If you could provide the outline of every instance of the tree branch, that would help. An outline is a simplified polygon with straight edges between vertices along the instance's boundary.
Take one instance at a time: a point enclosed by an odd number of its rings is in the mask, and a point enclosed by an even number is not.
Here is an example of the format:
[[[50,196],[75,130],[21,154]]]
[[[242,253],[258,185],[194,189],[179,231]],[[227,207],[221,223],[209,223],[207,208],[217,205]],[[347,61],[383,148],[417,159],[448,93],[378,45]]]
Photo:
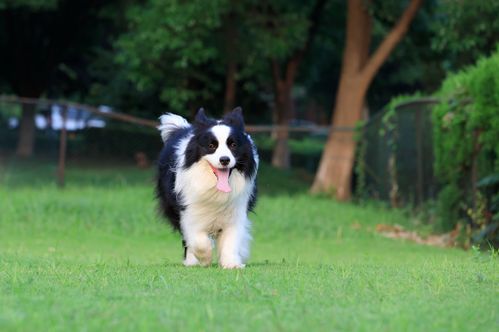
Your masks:
[[[384,63],[395,47],[406,33],[410,24],[415,16],[423,1],[424,0],[412,0],[401,16],[398,22],[380,44],[377,49],[367,62],[366,66],[362,69],[361,74],[364,78],[368,85],[374,77],[381,66]]]

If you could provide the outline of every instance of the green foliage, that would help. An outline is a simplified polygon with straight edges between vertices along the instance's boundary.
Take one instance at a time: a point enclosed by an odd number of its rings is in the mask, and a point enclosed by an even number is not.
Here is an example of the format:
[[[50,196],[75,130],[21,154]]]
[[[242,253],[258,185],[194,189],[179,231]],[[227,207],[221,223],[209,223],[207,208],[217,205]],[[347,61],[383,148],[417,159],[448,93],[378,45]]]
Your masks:
[[[0,103],[0,118],[6,119],[10,117],[20,117],[21,113],[22,113],[22,109],[20,105],[11,103]]]
[[[208,74],[206,66],[219,56],[219,51],[213,43],[213,36],[222,23],[222,16],[227,10],[227,1],[168,1],[152,0],[142,4],[134,6],[128,9],[129,31],[120,37],[117,46],[120,52],[116,60],[127,67],[129,77],[140,91],[152,89],[156,86],[160,87],[160,98],[170,106],[172,111],[186,114],[185,106],[187,102],[208,97],[219,87]]]
[[[499,40],[499,21],[496,16],[499,11],[499,1],[495,0],[487,0],[483,1],[471,0],[438,0],[436,8],[435,18],[432,23],[435,36],[432,40],[432,47],[436,52],[445,53],[446,68],[451,70],[462,66],[472,64],[482,56],[487,55],[494,51],[495,46]]]
[[[119,7],[125,0],[98,1],[93,3],[83,0],[22,0],[0,1],[0,63],[9,65],[0,65],[0,88],[2,93],[10,93],[26,97],[37,97],[41,96],[79,101],[85,96],[93,78],[89,77],[89,64],[93,62],[99,51],[107,47],[110,38],[115,31],[110,19],[102,15],[102,11],[109,7]],[[114,17],[119,17],[119,11],[114,11]]]
[[[441,228],[445,230],[451,229],[459,222],[460,218],[461,203],[463,199],[463,194],[462,190],[455,184],[454,183],[444,186],[438,194],[437,201],[436,213],[439,219]]]
[[[259,14],[249,16],[246,23],[250,31],[251,38],[255,42],[254,45],[256,53],[268,59],[273,58],[281,60],[286,59],[298,48],[301,48],[305,42],[308,26],[312,23],[307,21],[307,15],[311,5],[314,1],[305,4],[295,1],[274,1],[262,6],[261,10],[254,11]]]
[[[471,183],[472,179],[478,180],[490,174],[499,172],[499,94],[499,79],[496,74],[499,70],[499,49],[491,57],[482,59],[475,65],[448,77],[444,82],[441,89],[438,93],[441,103],[435,107],[433,114],[435,147],[435,169],[440,181],[444,187],[439,197],[440,213],[443,218],[454,218],[443,222],[449,225],[455,225],[458,221],[457,215],[461,219],[465,218],[469,209],[477,209],[479,204],[479,193],[474,189],[478,183]],[[471,218],[471,224],[481,230],[483,222],[477,223]],[[492,216],[485,224],[493,223]],[[491,197],[486,198],[489,206]]]
[[[0,10],[5,9],[10,9],[23,8],[23,7],[32,9],[33,10],[52,10],[57,8],[59,0],[0,0]]]
[[[116,61],[120,64],[125,76],[139,92],[151,95],[152,98],[160,98],[170,111],[186,115],[202,105],[215,113],[221,111],[226,70],[229,58],[237,64],[236,80],[237,84],[238,103],[244,103],[244,99],[248,98],[251,104],[260,103],[265,107],[260,113],[267,111],[268,97],[265,93],[271,93],[273,86],[269,60],[286,61],[296,50],[303,47],[309,25],[308,18],[313,3],[297,1],[274,1],[262,3],[250,0],[238,1],[219,0],[215,1],[169,1],[149,0],[129,7],[127,13],[128,31],[122,34],[115,44],[117,51]]]
[[[411,94],[406,94],[397,96],[391,99],[389,103],[385,106],[382,121],[383,125],[380,130],[379,134],[382,136],[395,132],[397,128],[395,120],[396,120],[396,111],[399,106],[405,103],[411,102],[420,99],[423,95],[419,92]],[[396,150],[395,141],[396,140],[392,140],[391,145],[392,149]]]

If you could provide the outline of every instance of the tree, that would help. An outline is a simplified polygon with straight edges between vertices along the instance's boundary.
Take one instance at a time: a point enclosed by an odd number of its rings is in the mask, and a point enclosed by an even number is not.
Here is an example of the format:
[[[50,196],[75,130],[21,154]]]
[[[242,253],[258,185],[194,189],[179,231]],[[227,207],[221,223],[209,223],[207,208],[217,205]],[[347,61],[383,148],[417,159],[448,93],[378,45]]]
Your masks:
[[[298,77],[300,65],[303,61],[305,54],[309,51],[318,28],[321,15],[327,0],[317,0],[312,2],[294,1],[276,1],[269,2],[248,2],[247,18],[245,24],[250,31],[255,50],[259,56],[267,62],[269,77],[273,78],[270,86],[273,96],[272,115],[272,123],[281,127],[272,134],[275,141],[272,159],[273,166],[283,168],[289,168],[288,127],[293,114],[293,108],[292,91]]]
[[[326,0],[317,0],[314,5],[307,19],[308,23],[308,27],[306,31],[306,36],[302,44],[295,49],[288,58],[285,59],[281,65],[276,57],[271,57],[270,61],[274,86],[275,103],[274,112],[275,112],[274,121],[280,128],[275,134],[276,142],[272,157],[272,166],[280,168],[290,168],[290,155],[288,143],[289,134],[288,127],[293,111],[292,90],[294,86],[300,65],[303,60],[305,53],[309,50],[317,31],[322,11],[326,3]]]
[[[350,188],[356,145],[353,131],[342,130],[347,127],[352,128],[361,120],[367,91],[377,72],[395,47],[406,33],[423,0],[411,0],[409,4],[397,22],[372,55],[369,54],[371,45],[372,31],[372,17],[363,0],[349,0],[347,12],[346,43],[344,50],[342,68],[332,121],[332,126],[337,129],[330,132],[311,191],[332,193],[338,200],[346,200],[350,198],[351,192]]]
[[[238,65],[237,58],[237,48],[236,43],[238,42],[237,29],[237,19],[236,14],[232,11],[230,11],[225,19],[225,25],[224,29],[227,59],[224,101],[224,115],[234,109],[237,89],[237,69]]]
[[[236,106],[236,99],[241,88],[239,86],[241,80],[246,78],[254,81],[258,69],[254,65],[254,59],[258,56],[252,47],[255,42],[249,28],[248,12],[252,9],[253,3],[250,1],[232,0],[228,0],[227,7],[222,16],[222,27],[218,34],[219,45],[216,46],[219,50],[219,57],[225,70],[225,82],[223,112],[225,114],[233,110]],[[241,70],[242,66],[245,69]]]
[[[268,85],[274,89],[276,110],[280,110],[275,118],[278,123],[286,126],[290,118],[291,102],[291,91],[297,76],[298,66],[312,41],[325,0],[317,0],[315,7],[300,1],[280,1],[264,2],[224,0],[208,2],[200,0],[187,2],[150,0],[131,7],[128,13],[130,30],[120,37],[117,44],[118,61],[124,66],[129,78],[140,91],[147,91],[159,87],[157,92],[169,110],[185,114],[187,110],[193,111],[201,106],[213,109],[233,110],[237,98],[244,99],[243,93],[250,93],[252,102],[260,98]],[[251,81],[252,91],[245,90],[245,84]],[[287,144],[287,130],[283,141]],[[267,84],[274,77],[274,84]]]
[[[88,60],[89,50],[101,42],[106,34],[95,34],[96,29],[100,27],[98,13],[101,6],[98,1],[76,0],[57,1],[29,0],[10,1],[0,0],[0,63],[0,77],[4,80],[11,92],[20,96],[37,98],[44,94],[53,96],[58,94],[84,90],[85,80],[80,75]],[[35,130],[34,116],[36,111],[33,105],[23,105],[18,142],[16,152],[17,156],[26,157],[31,156],[34,148]]]
[[[222,52],[220,47],[222,43],[216,44],[222,31],[223,17],[228,11],[227,1],[170,1],[150,0],[131,7],[127,14],[130,29],[117,40],[117,61],[125,67],[128,77],[139,91],[158,89],[159,98],[166,104],[169,111],[185,114],[205,105],[220,89],[222,85],[217,77],[223,67],[219,59]]]
[[[3,35],[1,39],[5,42],[0,60],[2,63],[2,75],[13,92],[28,97],[38,97],[43,91],[46,84],[47,75],[33,75],[37,70],[37,62],[29,58],[33,53],[37,53],[34,49],[30,49],[31,46],[39,46],[34,39],[29,44],[29,37],[33,39],[35,32],[33,26],[26,23],[21,23],[26,16],[26,8],[39,12],[51,11],[56,5],[54,1],[49,1],[45,4],[41,1],[21,1],[17,3],[12,3],[5,1],[1,1],[0,6],[2,17],[0,22]],[[26,157],[31,156],[33,151],[35,127],[34,120],[35,110],[33,105],[23,105],[23,109],[21,118],[19,139],[16,152],[17,156]],[[36,18],[33,23],[36,26]]]
[[[463,67],[474,63],[481,57],[485,55],[487,56],[494,52],[499,41],[499,20],[496,18],[499,11],[499,1],[453,0],[439,0],[437,3],[436,14],[432,24],[430,25],[435,35],[432,39],[432,49],[443,56],[445,60],[444,66],[447,71],[454,71]]]

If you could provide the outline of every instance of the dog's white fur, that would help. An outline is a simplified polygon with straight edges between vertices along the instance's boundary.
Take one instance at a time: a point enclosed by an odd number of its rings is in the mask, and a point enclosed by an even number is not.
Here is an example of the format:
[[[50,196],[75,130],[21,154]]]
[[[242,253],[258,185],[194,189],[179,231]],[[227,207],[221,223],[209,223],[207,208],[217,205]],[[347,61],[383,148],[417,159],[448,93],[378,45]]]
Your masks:
[[[186,119],[180,116],[171,113],[167,113],[159,117],[160,125],[157,127],[160,132],[163,142],[165,142],[173,131],[177,129],[184,128],[188,128],[191,126]]]
[[[180,223],[182,232],[188,248],[183,264],[188,267],[197,265],[208,266],[212,261],[212,242],[216,241],[219,264],[225,269],[243,268],[250,254],[249,249],[251,239],[250,230],[250,221],[247,216],[247,206],[255,185],[256,172],[249,181],[239,170],[233,169],[229,179],[229,183],[232,190],[229,194],[216,189],[217,179],[210,166],[218,168],[222,167],[219,161],[221,156],[227,156],[231,159],[228,168],[233,168],[237,162],[226,143],[231,128],[221,123],[211,128],[219,143],[215,153],[206,155],[187,169],[184,169],[186,147],[194,134],[191,134],[180,140],[177,147],[175,192],[181,197],[181,204],[187,208],[180,213]],[[183,117],[167,113],[160,118],[161,122],[160,129],[163,140],[167,139],[173,130],[180,128],[189,128],[189,124]],[[258,168],[258,156],[250,137],[246,134],[253,145],[253,157]]]
[[[230,158],[230,162],[227,168],[232,168],[235,166],[236,162],[235,158],[230,150],[226,144],[227,139],[230,133],[230,129],[228,126],[219,124],[211,128],[211,130],[219,142],[224,142],[224,144],[220,144],[215,152],[215,153],[204,156],[205,159],[213,166],[217,168],[221,168],[224,166],[220,162],[220,157],[224,156],[228,156]]]

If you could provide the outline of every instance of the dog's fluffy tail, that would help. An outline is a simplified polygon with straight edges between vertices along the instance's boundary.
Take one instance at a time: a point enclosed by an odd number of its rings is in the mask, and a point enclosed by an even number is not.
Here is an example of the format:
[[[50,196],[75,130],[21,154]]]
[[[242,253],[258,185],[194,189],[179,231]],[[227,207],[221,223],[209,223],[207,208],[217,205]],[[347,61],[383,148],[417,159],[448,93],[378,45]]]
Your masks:
[[[185,128],[189,128],[191,126],[186,119],[180,116],[169,113],[160,116],[160,124],[157,129],[160,130],[161,136],[164,143],[174,130]]]

